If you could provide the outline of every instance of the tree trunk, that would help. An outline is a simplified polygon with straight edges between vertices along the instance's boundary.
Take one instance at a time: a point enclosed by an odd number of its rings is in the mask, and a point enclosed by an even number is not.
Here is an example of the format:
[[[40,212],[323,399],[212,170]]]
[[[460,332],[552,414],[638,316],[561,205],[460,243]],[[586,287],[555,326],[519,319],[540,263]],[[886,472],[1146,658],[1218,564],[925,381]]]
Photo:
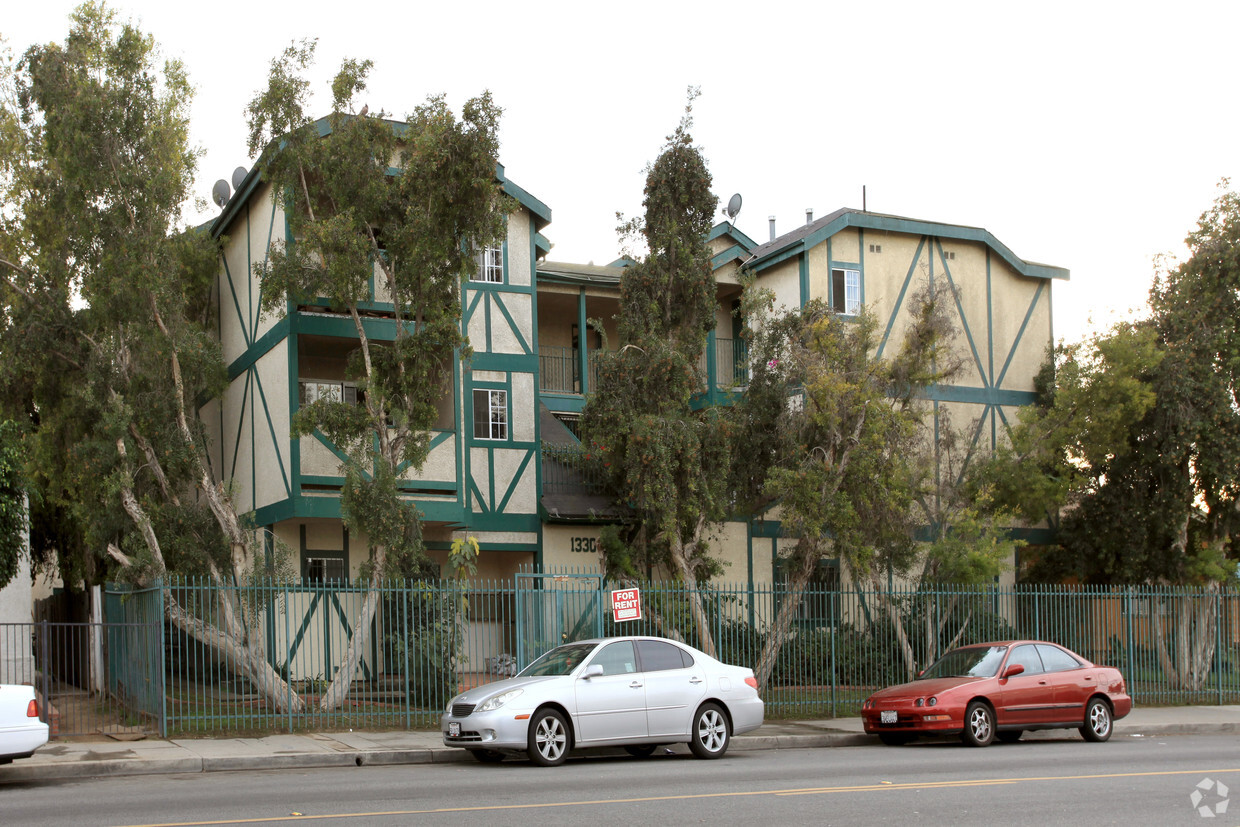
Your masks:
[[[1218,583],[1211,583],[1199,597],[1186,593],[1177,595],[1178,603],[1176,607],[1177,621],[1174,633],[1174,659],[1169,649],[1167,637],[1164,632],[1161,614],[1162,602],[1156,598],[1151,601],[1151,621],[1158,662],[1172,689],[1200,691],[1209,677],[1216,640],[1217,599]]]
[[[329,711],[341,705],[347,697],[355,675],[361,662],[370,639],[370,630],[377,611],[380,594],[379,584],[375,573],[371,578],[370,583],[361,607],[355,620],[349,642],[333,677],[319,704],[320,711]]]
[[[802,557],[801,564],[793,571],[774,623],[768,633],[755,670],[759,693],[765,692],[779,654],[788,637],[789,630],[801,603],[805,588],[811,577],[817,562],[817,555],[807,551]]]
[[[701,650],[711,657],[717,657],[715,645],[711,632],[709,619],[702,602],[701,595],[697,587],[696,578],[689,565],[685,548],[681,546],[674,550],[674,557],[684,581],[691,613],[698,632],[698,642]]]

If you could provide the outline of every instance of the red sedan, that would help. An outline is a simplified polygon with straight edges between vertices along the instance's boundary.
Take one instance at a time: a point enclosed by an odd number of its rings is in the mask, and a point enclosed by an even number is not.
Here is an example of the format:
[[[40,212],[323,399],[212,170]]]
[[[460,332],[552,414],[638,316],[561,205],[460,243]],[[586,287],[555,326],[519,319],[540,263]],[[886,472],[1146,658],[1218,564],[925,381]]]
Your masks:
[[[995,737],[1005,742],[1018,741],[1024,731],[1057,728],[1077,728],[1086,740],[1100,742],[1110,738],[1113,720],[1125,717],[1133,707],[1122,674],[1113,667],[1097,666],[1057,644],[1039,641],[1005,641],[966,646],[948,652],[915,681],[881,690],[864,701],[862,713],[865,732],[878,735],[885,745],[906,744],[920,735],[959,735],[967,745],[988,746]]]

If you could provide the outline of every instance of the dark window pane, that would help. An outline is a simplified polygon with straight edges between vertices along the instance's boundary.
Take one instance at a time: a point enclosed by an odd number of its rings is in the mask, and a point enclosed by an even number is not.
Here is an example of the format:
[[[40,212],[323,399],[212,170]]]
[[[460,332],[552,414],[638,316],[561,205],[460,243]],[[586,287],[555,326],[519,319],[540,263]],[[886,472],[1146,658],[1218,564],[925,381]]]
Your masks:
[[[642,671],[650,672],[685,668],[680,648],[672,644],[660,641],[641,640],[637,642],[638,650],[640,655]]]

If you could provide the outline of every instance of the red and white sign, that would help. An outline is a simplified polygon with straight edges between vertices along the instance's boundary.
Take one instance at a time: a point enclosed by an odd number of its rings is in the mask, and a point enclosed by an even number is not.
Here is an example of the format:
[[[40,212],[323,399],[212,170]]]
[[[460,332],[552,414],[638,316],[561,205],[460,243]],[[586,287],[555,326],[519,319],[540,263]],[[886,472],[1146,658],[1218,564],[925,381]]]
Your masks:
[[[639,589],[632,589],[612,590],[612,599],[613,617],[616,622],[642,619]]]

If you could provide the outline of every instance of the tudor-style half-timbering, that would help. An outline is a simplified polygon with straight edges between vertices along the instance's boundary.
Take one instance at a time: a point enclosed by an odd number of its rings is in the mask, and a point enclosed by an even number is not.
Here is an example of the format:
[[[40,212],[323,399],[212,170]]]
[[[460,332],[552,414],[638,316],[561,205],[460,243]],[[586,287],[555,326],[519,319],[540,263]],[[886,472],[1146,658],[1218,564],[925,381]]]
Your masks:
[[[215,293],[219,322],[218,334],[230,379],[227,391],[201,408],[212,442],[212,465],[218,477],[231,485],[237,507],[299,554],[303,577],[312,579],[340,569],[321,560],[342,560],[345,576],[353,575],[365,558],[366,538],[349,536],[339,529],[343,453],[320,432],[295,440],[289,435],[292,418],[301,405],[325,396],[348,402],[357,400],[357,389],[345,378],[345,365],[358,340],[353,321],[319,301],[264,315],[259,310],[259,282],[253,267],[265,260],[274,244],[290,242],[283,210],[254,168],[210,229],[224,243]],[[550,245],[538,232],[550,221],[550,209],[506,178],[503,167],[497,164],[496,177],[515,202],[501,243],[478,254],[478,270],[462,288],[462,329],[469,339],[473,356],[454,365],[450,387],[443,388],[428,459],[421,470],[407,469],[401,481],[402,492],[424,513],[427,547],[442,557],[456,533],[475,535],[490,553],[483,569],[500,575],[535,561],[539,545],[538,490],[537,348],[534,264]],[[364,307],[366,335],[379,342],[395,338],[395,322],[378,278]],[[306,546],[306,531],[320,538],[336,537],[336,547]]]

